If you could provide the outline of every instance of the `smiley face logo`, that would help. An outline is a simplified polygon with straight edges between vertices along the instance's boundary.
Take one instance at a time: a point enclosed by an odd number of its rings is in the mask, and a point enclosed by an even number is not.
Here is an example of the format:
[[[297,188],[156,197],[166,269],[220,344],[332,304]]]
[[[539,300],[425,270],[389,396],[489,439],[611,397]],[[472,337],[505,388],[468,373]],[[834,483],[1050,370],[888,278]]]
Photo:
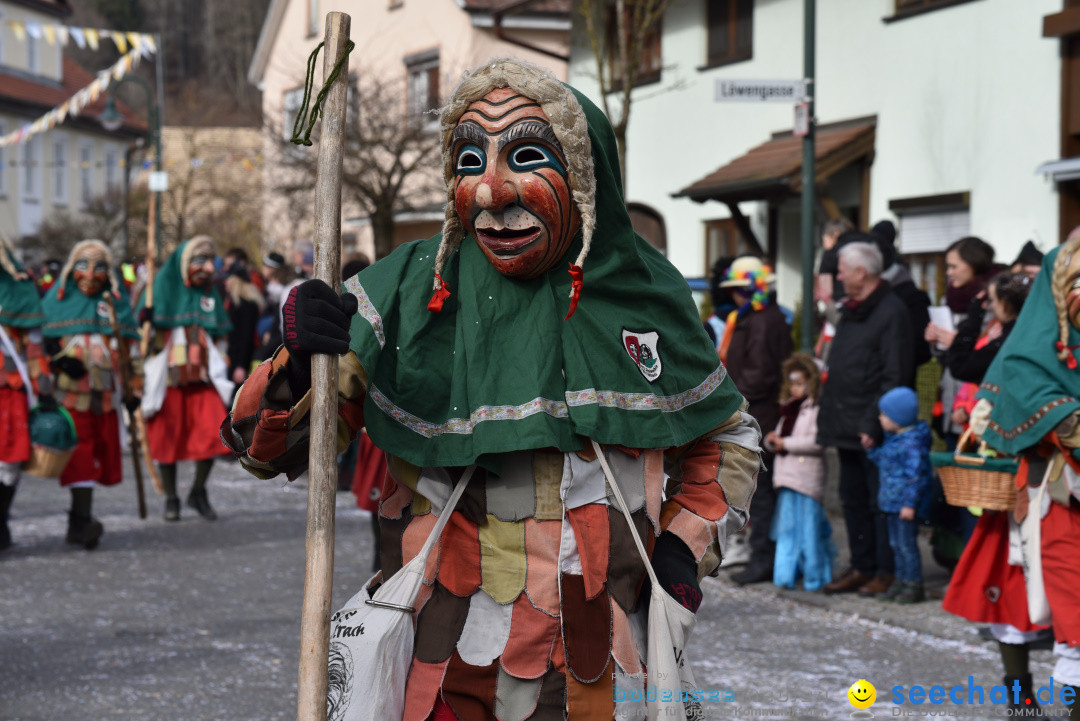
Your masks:
[[[876,699],[876,689],[872,684],[864,679],[860,679],[851,686],[848,690],[848,698],[853,707],[857,709],[866,709],[873,705]]]

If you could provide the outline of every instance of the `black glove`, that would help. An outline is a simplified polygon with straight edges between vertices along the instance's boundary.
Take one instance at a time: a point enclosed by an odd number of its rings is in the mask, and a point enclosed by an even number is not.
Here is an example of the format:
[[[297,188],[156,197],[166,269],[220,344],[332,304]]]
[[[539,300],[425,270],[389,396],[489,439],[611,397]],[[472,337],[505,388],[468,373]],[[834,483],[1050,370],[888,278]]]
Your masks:
[[[74,357],[64,356],[66,357],[55,358],[51,361],[50,366],[54,373],[63,374],[74,380],[78,380],[86,376],[88,371],[83,362]]]
[[[123,404],[130,414],[134,414],[137,409],[141,406],[141,398],[133,395],[123,400]]]
[[[51,357],[59,354],[62,350],[59,337],[44,337],[43,347],[47,355]]]
[[[143,307],[138,314],[138,323],[140,327],[148,323],[152,323],[154,314],[153,311],[153,307]]]
[[[59,407],[57,402],[52,395],[45,394],[38,396],[38,405],[37,407],[38,411],[51,413],[57,411]]]
[[[349,293],[339,295],[321,280],[308,280],[291,290],[282,308],[283,343],[291,355],[286,366],[289,382],[294,398],[300,398],[310,387],[310,361],[312,353],[345,354],[349,349],[351,316],[356,313],[358,305],[356,297]]]
[[[701,603],[702,596],[697,577],[697,564],[691,551],[681,539],[671,532],[663,532],[656,542],[651,561],[661,587],[678,602],[692,612],[696,613]]]

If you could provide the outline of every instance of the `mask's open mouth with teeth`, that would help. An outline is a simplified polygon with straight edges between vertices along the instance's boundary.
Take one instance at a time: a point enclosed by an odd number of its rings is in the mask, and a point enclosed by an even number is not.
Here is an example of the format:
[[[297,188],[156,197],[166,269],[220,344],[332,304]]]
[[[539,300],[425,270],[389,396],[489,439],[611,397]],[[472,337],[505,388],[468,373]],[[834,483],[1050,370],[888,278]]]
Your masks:
[[[538,239],[541,234],[541,228],[537,227],[515,228],[504,228],[498,229],[490,227],[487,228],[476,228],[476,234],[481,243],[496,255],[514,255],[519,253]]]

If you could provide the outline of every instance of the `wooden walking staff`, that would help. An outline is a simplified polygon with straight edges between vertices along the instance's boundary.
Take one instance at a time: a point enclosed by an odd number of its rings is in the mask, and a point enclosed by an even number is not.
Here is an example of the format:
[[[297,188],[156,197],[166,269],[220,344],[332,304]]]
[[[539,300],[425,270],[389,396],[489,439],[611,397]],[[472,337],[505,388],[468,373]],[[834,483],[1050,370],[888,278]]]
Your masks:
[[[146,257],[146,280],[144,288],[145,307],[152,310],[153,306],[154,284],[157,256],[156,217],[156,207],[157,193],[151,191],[149,195],[147,248]],[[132,415],[133,427],[137,428],[140,442],[139,448],[155,489],[160,496],[165,494],[163,483],[151,454],[145,429],[145,420],[140,408]],[[148,320],[141,326],[140,354],[144,360],[148,358],[153,329],[152,321]],[[132,450],[133,456],[136,450],[133,446]]]
[[[109,313],[109,320],[114,338],[117,344],[119,364],[119,372],[123,401],[127,402],[133,395],[131,380],[129,373],[130,367],[130,355],[127,340],[123,337],[119,324],[112,292],[106,292],[105,297]],[[147,515],[142,467],[139,459],[141,430],[136,420],[141,410],[137,409],[133,412],[129,412],[129,425],[128,432],[131,451],[132,463],[135,475],[139,518],[144,520]]]
[[[310,414],[310,449],[305,581],[301,625],[301,641],[298,683],[298,721],[325,721],[327,710],[329,628],[332,590],[335,507],[337,480],[336,445],[338,369],[338,357],[317,352],[311,359],[312,399]],[[336,289],[340,287],[340,225],[342,168],[347,98],[349,15],[331,11],[325,21],[324,78],[330,78],[336,65],[341,66],[326,95],[320,139],[315,199],[314,276]]]

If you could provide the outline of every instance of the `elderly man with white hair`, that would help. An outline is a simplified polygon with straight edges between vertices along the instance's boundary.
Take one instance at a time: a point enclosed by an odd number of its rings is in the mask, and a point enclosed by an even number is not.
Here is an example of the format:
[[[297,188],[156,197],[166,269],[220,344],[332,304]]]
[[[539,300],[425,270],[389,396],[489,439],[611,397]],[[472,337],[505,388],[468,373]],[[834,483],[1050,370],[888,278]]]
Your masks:
[[[820,445],[838,448],[840,463],[840,494],[849,539],[850,567],[838,580],[825,586],[825,593],[858,592],[868,597],[887,590],[893,579],[893,559],[884,515],[877,509],[878,472],[868,458],[865,450],[881,442],[883,433],[878,418],[878,399],[911,376],[913,332],[905,306],[880,277],[884,259],[873,243],[853,242],[841,248],[838,274],[848,296],[842,300],[839,322],[829,358],[818,423]]]

